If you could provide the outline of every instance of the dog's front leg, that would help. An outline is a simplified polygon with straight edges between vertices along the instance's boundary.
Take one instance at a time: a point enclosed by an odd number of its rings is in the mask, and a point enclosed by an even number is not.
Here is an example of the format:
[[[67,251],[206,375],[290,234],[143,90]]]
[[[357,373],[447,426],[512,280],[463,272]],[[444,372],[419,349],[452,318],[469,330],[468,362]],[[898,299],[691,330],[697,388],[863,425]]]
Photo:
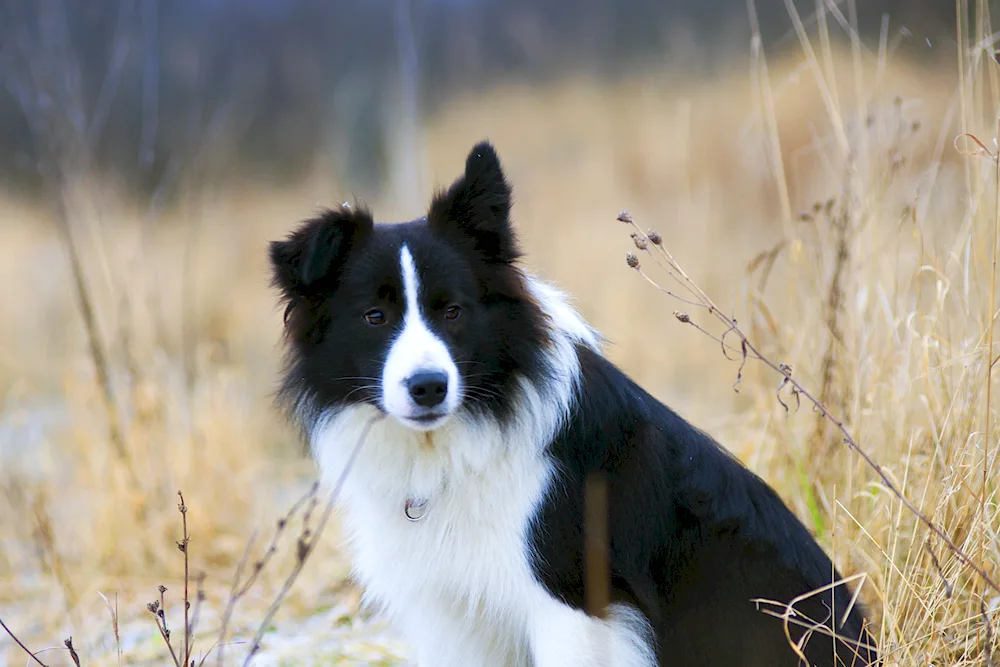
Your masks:
[[[412,649],[412,663],[417,667],[522,667],[526,661],[525,643],[492,622],[478,618],[471,614],[442,603],[432,603],[423,605],[406,617],[397,619],[397,624]]]
[[[535,667],[657,667],[651,631],[645,617],[632,607],[613,604],[606,619],[592,617],[553,598],[549,598],[537,604],[531,620],[530,643]]]

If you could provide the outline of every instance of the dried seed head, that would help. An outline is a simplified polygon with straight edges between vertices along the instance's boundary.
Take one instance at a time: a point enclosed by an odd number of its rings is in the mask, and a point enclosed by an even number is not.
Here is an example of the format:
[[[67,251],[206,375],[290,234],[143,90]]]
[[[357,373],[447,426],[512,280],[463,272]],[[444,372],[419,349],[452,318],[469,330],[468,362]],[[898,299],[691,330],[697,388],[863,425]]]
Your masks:
[[[630,252],[627,254],[626,259],[628,266],[632,268],[639,268],[639,260],[636,254]]]
[[[632,223],[633,221],[631,216],[627,210],[622,210],[618,216],[617,220],[624,223]]]
[[[641,250],[646,250],[648,246],[646,239],[635,233],[634,232],[631,236],[637,248]]]
[[[146,607],[149,612],[156,614],[159,608],[159,601],[152,601],[154,602],[147,603]]]
[[[779,369],[784,373],[789,376],[792,374],[792,367],[788,364],[783,362],[779,364]]]
[[[680,311],[674,311],[673,314],[677,320],[683,323],[690,323],[690,318],[688,314],[684,312]]]
[[[167,588],[163,585],[162,584],[158,586],[158,591],[162,594],[166,592],[167,590]]]
[[[662,237],[657,231],[653,230],[649,230],[647,233],[647,237],[649,241],[658,246],[662,244]]]
[[[297,558],[300,563],[304,561],[308,555],[311,545],[307,541],[303,539],[299,539],[297,543]]]
[[[808,222],[813,220],[813,215],[808,212],[800,213],[799,218],[798,218],[800,222]]]

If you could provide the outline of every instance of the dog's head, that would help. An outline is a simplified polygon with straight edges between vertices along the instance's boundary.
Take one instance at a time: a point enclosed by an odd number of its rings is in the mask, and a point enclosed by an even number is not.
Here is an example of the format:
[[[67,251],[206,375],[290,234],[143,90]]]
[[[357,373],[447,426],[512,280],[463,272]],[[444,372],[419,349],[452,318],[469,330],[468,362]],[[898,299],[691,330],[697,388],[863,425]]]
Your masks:
[[[344,206],[306,221],[285,240],[272,242],[269,249],[274,281],[286,304],[285,317],[289,356],[283,384],[283,396],[299,406],[304,398],[315,413],[367,402],[414,430],[434,430],[462,411],[500,416],[509,407],[515,374],[530,374],[540,363],[539,353],[546,336],[539,308],[527,290],[525,278],[515,264],[521,254],[510,221],[511,191],[494,148],[484,141],[470,150],[462,177],[434,197],[426,217],[406,223],[376,224],[367,209]]]

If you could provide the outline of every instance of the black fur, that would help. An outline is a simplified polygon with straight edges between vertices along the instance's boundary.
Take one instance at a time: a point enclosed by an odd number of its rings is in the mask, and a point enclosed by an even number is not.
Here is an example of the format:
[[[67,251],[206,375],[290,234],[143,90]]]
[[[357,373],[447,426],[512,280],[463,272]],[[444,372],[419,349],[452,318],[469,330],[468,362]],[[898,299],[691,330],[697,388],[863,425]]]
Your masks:
[[[800,665],[785,636],[782,622],[760,611],[753,599],[773,600],[782,603],[841,579],[820,547],[773,490],[703,432],[696,429],[635,384],[608,361],[586,348],[579,349],[584,379],[573,420],[553,442],[550,452],[562,474],[542,511],[533,533],[537,574],[548,588],[579,608],[583,606],[583,489],[587,473],[602,472],[609,489],[612,582],[614,598],[636,604],[656,630],[661,665],[772,667]],[[846,640],[836,644],[838,663],[833,662],[834,645],[829,637],[815,632],[803,649],[811,665],[869,665],[876,653],[858,647],[858,643],[872,645],[861,607],[855,607],[842,626],[840,622],[852,596],[846,586],[802,600],[793,607],[803,616],[790,623],[791,639],[797,642],[803,633],[799,622],[812,620],[833,628]]]
[[[841,578],[814,539],[772,489],[707,436],[640,388],[610,362],[583,345],[577,347],[582,376],[571,419],[546,450],[558,474],[526,538],[538,579],[557,597],[582,609],[584,598],[583,555],[583,487],[588,473],[601,472],[609,483],[612,581],[615,598],[637,605],[653,626],[660,665],[701,666],[792,667],[800,664],[784,633],[782,621],[759,611],[755,598],[785,603]],[[399,327],[403,310],[399,252],[405,242],[422,276],[420,302],[433,331],[446,343],[467,385],[462,410],[507,421],[513,416],[514,384],[521,375],[543,388],[551,380],[545,358],[551,344],[549,323],[530,293],[517,263],[521,253],[510,222],[511,191],[493,147],[484,141],[470,151],[463,176],[433,200],[426,218],[395,225],[374,225],[367,210],[345,208],[327,212],[305,223],[286,240],[271,244],[274,280],[285,301],[289,351],[281,394],[306,422],[321,409],[365,401],[380,408],[377,384],[388,343]],[[846,640],[834,642],[820,631],[812,633],[803,650],[813,666],[864,665],[875,661],[875,651],[855,645],[873,645],[862,608],[855,605],[841,625],[852,595],[848,587],[842,585],[800,601],[789,627],[792,641],[800,640],[803,622],[824,624]],[[375,307],[385,313],[388,326],[369,328],[361,315]],[[449,303],[463,303],[462,317],[453,323],[441,316]]]

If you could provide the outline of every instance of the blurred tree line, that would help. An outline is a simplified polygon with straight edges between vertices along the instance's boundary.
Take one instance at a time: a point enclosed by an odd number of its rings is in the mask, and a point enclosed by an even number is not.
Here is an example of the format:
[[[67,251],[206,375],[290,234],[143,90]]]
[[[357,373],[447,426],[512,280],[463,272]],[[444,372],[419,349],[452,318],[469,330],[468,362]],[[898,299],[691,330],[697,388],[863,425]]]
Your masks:
[[[208,146],[225,153],[232,176],[253,175],[276,181],[295,178],[314,164],[320,150],[367,196],[376,193],[400,133],[389,131],[402,115],[431,115],[457,91],[482,88],[499,79],[544,81],[573,70],[620,78],[638,63],[653,61],[699,73],[742,63],[751,49],[747,0],[113,0],[0,0],[0,139],[0,176],[5,188],[21,191],[39,188],[39,137],[30,130],[33,114],[63,113],[68,134],[86,135],[87,167],[116,176],[139,196],[145,196]],[[956,6],[951,0],[855,0],[862,35],[874,45],[884,24],[902,49],[922,58],[955,57]],[[755,0],[765,50],[770,53],[797,45],[784,0]],[[816,0],[795,0],[803,19],[815,23]],[[848,17],[849,4],[840,0],[836,8]]]

